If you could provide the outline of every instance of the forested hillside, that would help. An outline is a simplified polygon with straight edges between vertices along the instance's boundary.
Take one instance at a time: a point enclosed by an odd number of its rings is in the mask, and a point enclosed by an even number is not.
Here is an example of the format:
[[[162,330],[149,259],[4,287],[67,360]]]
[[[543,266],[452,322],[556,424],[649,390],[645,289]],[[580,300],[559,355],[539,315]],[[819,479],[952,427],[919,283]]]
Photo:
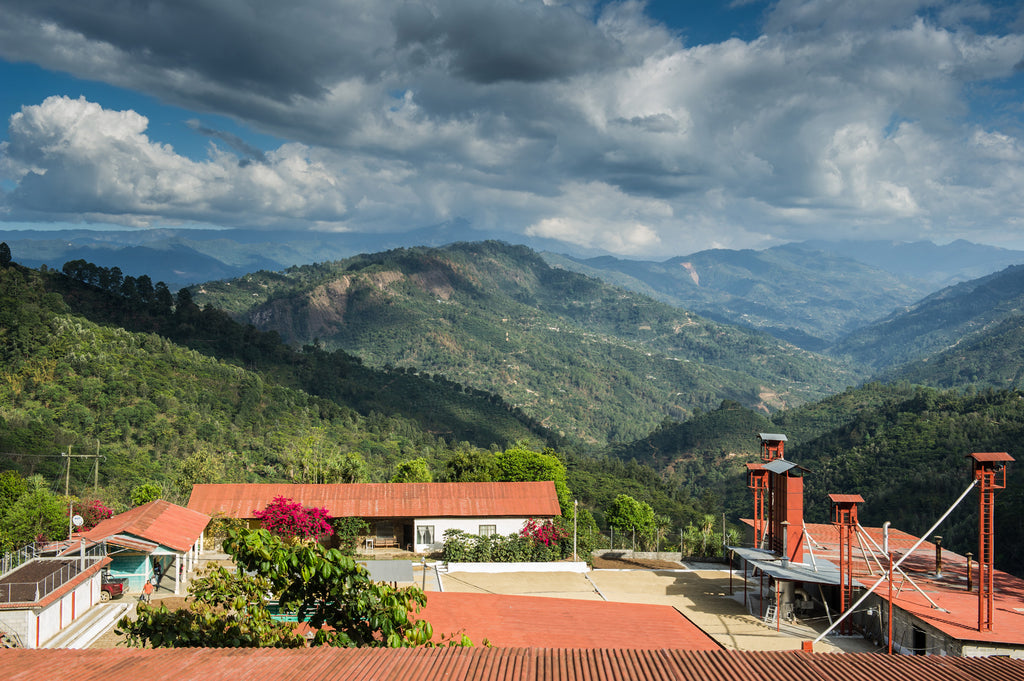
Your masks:
[[[659,262],[626,260],[609,257],[576,259],[544,253],[545,259],[551,264],[589,275],[720,321],[758,329],[808,350],[820,351],[844,335],[917,300],[934,290],[919,282],[904,280],[889,272],[840,255],[790,244],[760,251],[715,249]]]
[[[390,370],[365,367],[359,359],[339,350],[327,352],[313,344],[294,350],[283,344],[276,332],[265,333],[231,319],[226,313],[208,306],[200,311],[186,288],[179,292],[176,301],[162,284],[153,285],[148,277],[122,277],[119,271],[95,266],[82,260],[66,263],[62,271],[68,276],[50,275],[43,280],[45,285],[62,296],[72,311],[96,322],[141,332],[155,333],[174,342],[270,377],[274,382],[332,400],[366,415],[377,413],[400,415],[419,424],[420,428],[448,439],[500,444],[521,440],[534,440],[557,447],[559,439],[495,395],[455,384],[440,375],[410,373],[403,368]]]
[[[159,483],[178,502],[186,499],[192,483],[219,481],[308,481],[369,476],[386,479],[396,462],[427,451],[450,449],[444,439],[425,433],[409,420],[381,415],[363,417],[351,408],[277,383],[265,376],[177,345],[156,334],[129,332],[117,327],[99,325],[69,314],[59,295],[45,292],[41,275],[11,267],[1,270],[0,328],[4,329],[0,391],[0,450],[8,454],[3,465],[17,465],[22,472],[58,479],[64,464],[58,455],[70,447],[75,453],[101,453],[100,480],[111,496],[123,500],[133,486],[147,482]],[[77,489],[91,484],[91,466],[82,470],[72,465],[72,479]]]
[[[1024,389],[1024,314],[1015,314],[959,341],[953,347],[938,353],[902,366],[881,375],[880,380],[901,381],[943,388],[958,388],[973,387],[979,389],[990,387],[1005,389]]]
[[[912,306],[853,333],[829,349],[830,353],[848,358],[879,372],[944,351],[972,339],[972,335],[994,327],[1004,320],[1024,312],[1024,265],[1017,265],[988,276],[965,282],[942,290],[929,296]]]
[[[787,457],[806,468],[807,520],[827,521],[827,493],[859,493],[865,498],[861,521],[923,533],[969,482],[966,455],[975,451],[1013,451],[1024,432],[1024,394],[1015,390],[942,390],[901,383],[872,383],[777,412],[763,409],[764,396],[744,402],[730,395],[785,385],[792,395],[829,369],[812,356],[566,272],[539,265],[535,254],[499,243],[395,252],[206,286],[197,296],[220,297],[240,313],[258,293],[254,316],[298,310],[284,330],[318,331],[308,342],[289,348],[275,331],[259,331],[210,306],[200,309],[187,288],[174,295],[163,284],[75,260],[59,272],[0,267],[0,468],[40,474],[57,490],[67,452],[101,454],[98,497],[123,506],[139,485],[156,484],[172,499],[184,500],[193,482],[386,480],[413,469],[436,480],[490,479],[495,453],[512,446],[543,450],[560,461],[573,494],[604,528],[606,510],[621,493],[650,504],[666,531],[724,511],[732,520],[751,515],[744,464],[758,458],[758,431],[787,434]],[[1012,315],[1013,299],[998,277],[937,298],[966,315],[971,302],[991,324],[953,349],[907,368],[904,375],[945,386],[1002,379],[1007,388],[1019,385],[1020,317]],[[998,562],[1010,572],[1024,556],[1024,476],[1013,465],[1008,489],[998,498]],[[627,423],[608,427],[607,433],[640,432],[631,442],[601,449],[561,438],[545,428],[557,415],[569,423]],[[974,496],[941,530],[947,546],[963,552],[975,549]],[[466,380],[484,377],[533,395],[531,415]],[[71,493],[82,494],[92,488],[92,462],[71,463]],[[364,344],[368,362],[328,345],[324,330]],[[649,396],[698,381],[694,403],[692,393],[661,403]],[[659,374],[651,369],[663,363],[690,373]],[[387,352],[410,354],[387,365]]]
[[[73,262],[67,269],[76,277],[9,266],[0,271],[0,469],[40,478],[15,488],[31,491],[49,504],[55,498],[45,490],[63,491],[65,453],[101,455],[97,490],[93,490],[93,460],[72,460],[69,491],[80,498],[98,498],[114,509],[126,508],[135,491],[147,487],[174,501],[185,502],[194,482],[303,482],[386,481],[411,469],[437,480],[500,480],[487,462],[505,447],[544,449],[543,431],[530,431],[499,399],[470,393],[448,381],[369,369],[341,354],[308,349],[297,354],[274,340],[275,336],[243,328],[215,309],[198,310],[185,295],[164,310],[166,289],[150,301],[146,282],[137,300],[105,286],[81,283],[83,271],[109,277],[111,272]],[[650,467],[546,449],[568,468],[567,480],[583,507],[602,519],[604,506],[626,489],[680,528],[705,512],[700,501],[681,496]],[[111,322],[114,318],[188,337],[202,351],[186,348],[154,332],[131,332]],[[14,540],[3,532],[12,501],[6,487],[0,491],[0,544]],[[400,411],[360,413],[360,406],[373,400],[378,407],[404,402]],[[300,382],[315,383],[329,399],[291,386]],[[101,325],[72,313],[71,307],[106,321]],[[449,428],[458,422],[467,431],[456,439]],[[517,441],[496,438],[520,435]],[[373,394],[395,392],[391,398]]]
[[[444,375],[459,383],[499,394],[547,427],[572,438],[595,444],[630,440],[648,433],[666,417],[684,419],[695,411],[711,409],[725,398],[768,412],[822,397],[853,383],[859,374],[844,366],[758,333],[714,322],[679,309],[571,272],[548,267],[535,252],[494,241],[435,249],[405,249],[290,270],[280,274],[258,273],[241,279],[204,285],[195,291],[196,300],[227,309],[261,329],[272,330],[294,345],[313,343],[355,354],[372,366],[397,366]]]

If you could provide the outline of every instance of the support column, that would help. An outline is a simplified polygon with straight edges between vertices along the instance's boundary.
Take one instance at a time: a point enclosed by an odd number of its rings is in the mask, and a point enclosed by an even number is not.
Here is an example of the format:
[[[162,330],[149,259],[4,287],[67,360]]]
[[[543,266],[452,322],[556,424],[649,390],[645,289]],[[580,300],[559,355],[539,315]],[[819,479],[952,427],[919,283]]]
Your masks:
[[[979,484],[979,574],[978,631],[991,631],[993,627],[994,606],[993,601],[994,579],[994,491],[1006,488],[1006,465],[1014,460],[1005,451],[996,453],[973,453],[968,457],[973,459],[973,477]]]

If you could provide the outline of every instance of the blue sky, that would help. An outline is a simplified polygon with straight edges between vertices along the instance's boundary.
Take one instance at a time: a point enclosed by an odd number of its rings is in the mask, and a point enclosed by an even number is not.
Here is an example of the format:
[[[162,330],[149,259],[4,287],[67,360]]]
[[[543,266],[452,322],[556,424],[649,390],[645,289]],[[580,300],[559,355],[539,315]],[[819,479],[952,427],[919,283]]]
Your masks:
[[[0,228],[72,226],[121,227],[210,226],[297,230],[402,232],[451,220],[464,220],[485,238],[492,232],[554,239],[574,247],[636,257],[666,257],[714,247],[753,248],[812,238],[965,240],[1024,249],[1024,8],[1017,2],[943,2],[939,0],[838,0],[607,2],[540,0],[434,0],[430,2],[298,0],[288,3],[157,0],[123,3],[112,0],[0,0]]]

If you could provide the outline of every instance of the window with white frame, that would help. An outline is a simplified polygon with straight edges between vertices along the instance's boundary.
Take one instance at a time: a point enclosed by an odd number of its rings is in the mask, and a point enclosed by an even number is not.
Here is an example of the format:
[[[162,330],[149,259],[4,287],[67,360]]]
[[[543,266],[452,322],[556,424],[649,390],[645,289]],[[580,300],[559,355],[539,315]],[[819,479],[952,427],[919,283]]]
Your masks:
[[[486,525],[480,525],[478,535],[482,537],[488,537],[496,535],[496,525],[492,524]]]
[[[417,544],[434,544],[434,526],[420,525],[416,527]]]

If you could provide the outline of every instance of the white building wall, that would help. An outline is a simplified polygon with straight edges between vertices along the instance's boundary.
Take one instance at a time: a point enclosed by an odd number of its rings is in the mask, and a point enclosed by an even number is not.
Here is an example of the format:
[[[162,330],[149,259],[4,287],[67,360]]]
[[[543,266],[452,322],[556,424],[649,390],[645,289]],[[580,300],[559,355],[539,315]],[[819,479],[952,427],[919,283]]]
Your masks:
[[[0,627],[17,635],[26,648],[35,648],[43,644],[84,614],[94,604],[99,602],[101,575],[97,572],[94,576],[36,614],[32,607],[14,610],[0,610]]]
[[[425,552],[442,550],[444,538],[444,532],[450,529],[460,530],[469,534],[480,535],[481,526],[495,525],[495,534],[506,535],[519,532],[523,527],[528,519],[523,517],[515,518],[417,518],[414,522],[414,552]],[[425,533],[420,528],[432,528],[432,542],[420,542]]]
[[[60,631],[61,612],[60,601],[54,603],[50,606],[38,613],[36,620],[36,632],[30,632],[31,641],[26,643],[26,647],[35,648],[44,643]]]

